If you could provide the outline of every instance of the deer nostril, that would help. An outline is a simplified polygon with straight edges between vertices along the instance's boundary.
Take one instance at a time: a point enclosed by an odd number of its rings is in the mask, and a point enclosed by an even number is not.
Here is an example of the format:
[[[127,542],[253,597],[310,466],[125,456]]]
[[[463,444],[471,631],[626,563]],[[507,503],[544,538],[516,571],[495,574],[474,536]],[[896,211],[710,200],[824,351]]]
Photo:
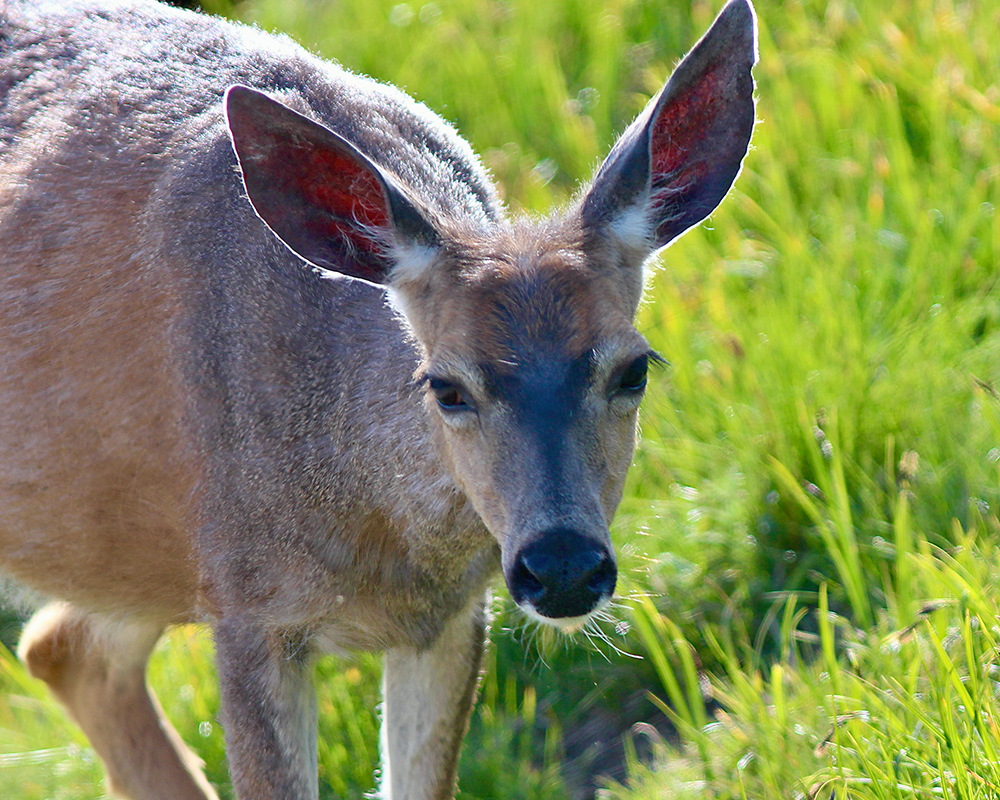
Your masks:
[[[517,558],[511,574],[510,583],[517,585],[521,598],[533,604],[537,603],[545,593],[545,586],[530,570],[522,558]]]
[[[544,534],[519,552],[507,576],[507,584],[516,603],[529,606],[544,617],[563,618],[585,616],[614,591],[617,572],[613,554],[604,546],[575,531],[558,529]]]
[[[609,595],[613,592],[616,582],[617,569],[614,561],[610,558],[606,557],[600,564],[597,569],[593,571],[588,583],[588,588],[598,596],[604,596]]]

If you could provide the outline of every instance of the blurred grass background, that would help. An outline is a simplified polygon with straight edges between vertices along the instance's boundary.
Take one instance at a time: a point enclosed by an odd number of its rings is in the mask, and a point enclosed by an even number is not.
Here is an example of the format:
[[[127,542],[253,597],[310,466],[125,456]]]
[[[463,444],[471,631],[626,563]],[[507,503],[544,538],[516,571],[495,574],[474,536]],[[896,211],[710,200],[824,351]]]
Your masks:
[[[567,640],[523,622],[499,591],[487,675],[460,767],[461,798],[518,798],[615,797],[993,797],[1000,795],[997,714],[997,507],[1000,502],[1000,296],[995,286],[1000,260],[1000,64],[995,45],[1000,5],[956,0],[760,2],[759,122],[743,173],[718,213],[662,254],[637,325],[672,365],[652,377],[644,405],[641,443],[613,532],[621,555],[620,602],[595,638]],[[692,0],[376,2],[372,0],[204,0],[204,9],[286,32],[313,51],[400,86],[456,124],[489,166],[514,212],[539,212],[566,200],[718,12],[721,3]],[[6,652],[0,660],[0,797],[100,798],[101,772],[83,739]],[[362,657],[319,664],[322,796],[360,798],[375,785],[379,661]],[[208,635],[189,629],[175,631],[157,651],[150,678],[178,729],[206,759],[210,776],[228,795]]]

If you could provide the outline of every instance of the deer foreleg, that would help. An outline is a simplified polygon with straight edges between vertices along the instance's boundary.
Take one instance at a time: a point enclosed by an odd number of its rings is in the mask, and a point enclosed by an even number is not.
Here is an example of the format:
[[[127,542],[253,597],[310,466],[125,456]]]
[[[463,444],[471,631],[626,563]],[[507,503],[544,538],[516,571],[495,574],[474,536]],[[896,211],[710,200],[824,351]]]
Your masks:
[[[386,652],[383,681],[384,703],[382,730],[382,795],[387,800],[447,800],[454,795],[459,748],[467,727],[477,687],[485,640],[484,599],[478,598],[450,621],[437,640],[426,650],[399,648]]]
[[[268,630],[255,621],[224,618],[216,627],[215,635],[222,704],[221,708],[231,775],[236,795],[242,800],[311,800],[318,796],[316,695],[312,682],[311,654],[306,636]]]

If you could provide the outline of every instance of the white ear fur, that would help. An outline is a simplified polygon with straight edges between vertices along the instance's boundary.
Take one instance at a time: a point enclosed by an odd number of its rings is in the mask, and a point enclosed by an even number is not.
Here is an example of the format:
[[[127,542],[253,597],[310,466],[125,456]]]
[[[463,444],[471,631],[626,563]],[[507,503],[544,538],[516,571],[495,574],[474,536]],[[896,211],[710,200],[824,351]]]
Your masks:
[[[439,248],[435,246],[418,243],[408,243],[406,244],[394,244],[391,248],[390,252],[395,264],[391,272],[391,279],[393,284],[402,284],[423,279],[427,269],[437,260]]]
[[[609,221],[608,230],[626,249],[648,251],[655,249],[653,216],[649,205],[645,202],[640,202],[621,210]]]
[[[390,274],[390,280],[386,288],[388,298],[391,305],[412,326],[407,297],[408,297],[407,287],[416,285],[422,281],[438,259],[440,248],[435,246],[416,243],[396,244],[390,248],[390,256],[395,262]]]

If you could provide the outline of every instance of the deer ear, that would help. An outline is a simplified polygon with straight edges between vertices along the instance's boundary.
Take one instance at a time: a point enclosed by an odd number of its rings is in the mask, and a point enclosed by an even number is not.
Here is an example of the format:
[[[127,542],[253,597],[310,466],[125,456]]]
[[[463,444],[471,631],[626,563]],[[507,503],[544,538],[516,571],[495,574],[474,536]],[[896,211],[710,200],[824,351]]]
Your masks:
[[[756,20],[750,0],[730,0],[710,29],[678,66],[663,89],[621,137],[598,172],[581,208],[585,229],[602,236],[610,234],[629,250],[639,251],[644,258],[711,214],[732,186],[746,154],[755,119],[751,68],[757,61]]]
[[[237,85],[227,89],[224,102],[225,117],[248,197],[256,213],[291,251],[317,266],[378,284],[386,284],[394,264],[393,245],[438,245],[438,233],[418,208],[386,174],[346,139],[256,90]]]

